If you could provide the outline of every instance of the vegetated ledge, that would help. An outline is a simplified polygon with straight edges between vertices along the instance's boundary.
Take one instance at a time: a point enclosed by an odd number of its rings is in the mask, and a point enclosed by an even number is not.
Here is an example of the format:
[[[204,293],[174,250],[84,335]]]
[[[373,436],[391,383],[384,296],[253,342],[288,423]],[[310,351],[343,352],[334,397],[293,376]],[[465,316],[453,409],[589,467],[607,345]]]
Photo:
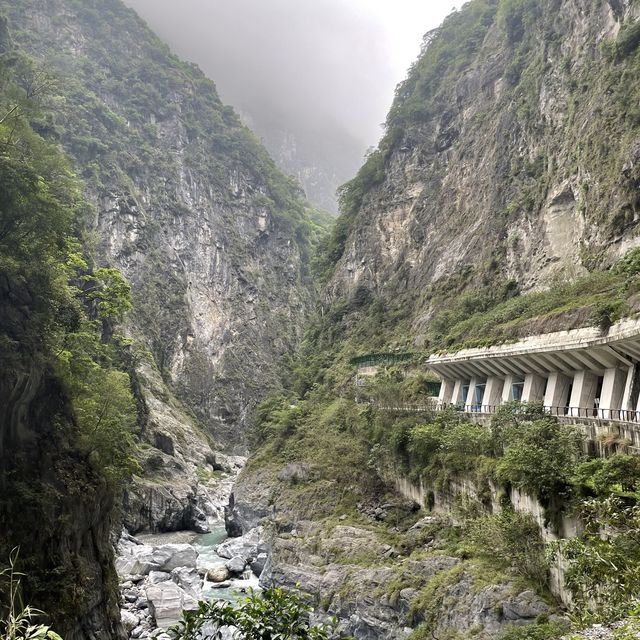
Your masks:
[[[425,337],[425,348],[433,353],[452,352],[474,347],[483,347],[515,341],[529,336],[594,326],[606,330],[621,318],[632,317],[640,312],[640,249],[634,248],[629,251],[608,270],[592,272],[575,280],[553,283],[546,289],[513,296],[509,292],[495,296],[492,288],[470,291],[449,297],[441,302],[433,299],[432,304],[438,304],[438,312],[431,318]]]
[[[433,354],[424,362],[428,368],[434,365],[471,361],[477,359],[487,359],[507,357],[514,357],[550,351],[568,351],[578,349],[591,349],[606,348],[612,343],[632,341],[640,335],[640,316],[636,314],[632,317],[626,317],[605,330],[594,325],[529,335],[520,340],[513,340],[508,343],[491,345],[483,347],[471,347],[452,352],[445,352],[438,354]]]

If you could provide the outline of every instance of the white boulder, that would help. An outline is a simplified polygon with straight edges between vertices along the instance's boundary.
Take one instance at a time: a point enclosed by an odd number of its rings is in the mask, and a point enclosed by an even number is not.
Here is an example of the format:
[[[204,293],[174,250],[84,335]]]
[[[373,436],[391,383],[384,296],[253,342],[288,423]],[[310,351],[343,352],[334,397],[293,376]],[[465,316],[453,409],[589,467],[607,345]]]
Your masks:
[[[171,626],[177,624],[181,618],[183,610],[192,610],[196,609],[198,604],[196,600],[172,581],[168,581],[148,586],[146,590],[146,594],[149,604],[149,610],[158,628],[167,629]]]

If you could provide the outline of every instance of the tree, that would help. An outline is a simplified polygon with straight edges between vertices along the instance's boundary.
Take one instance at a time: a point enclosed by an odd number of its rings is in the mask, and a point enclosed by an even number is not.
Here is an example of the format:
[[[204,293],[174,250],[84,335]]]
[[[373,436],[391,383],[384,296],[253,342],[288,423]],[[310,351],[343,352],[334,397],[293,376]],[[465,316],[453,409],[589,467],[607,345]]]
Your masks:
[[[302,602],[299,597],[280,588],[270,588],[259,594],[252,591],[248,597],[236,607],[227,601],[200,602],[197,611],[184,611],[182,621],[172,629],[175,640],[217,640],[228,636],[230,627],[234,638],[245,640],[326,640],[328,633],[326,627],[310,625],[309,618],[312,608]]]
[[[630,504],[619,497],[610,497],[603,500],[594,499],[585,501],[582,506],[582,513],[585,523],[585,529],[579,537],[559,543],[556,549],[569,564],[566,574],[566,585],[572,592],[575,613],[585,622],[618,619],[627,615],[633,606],[638,606],[640,578],[640,505]]]

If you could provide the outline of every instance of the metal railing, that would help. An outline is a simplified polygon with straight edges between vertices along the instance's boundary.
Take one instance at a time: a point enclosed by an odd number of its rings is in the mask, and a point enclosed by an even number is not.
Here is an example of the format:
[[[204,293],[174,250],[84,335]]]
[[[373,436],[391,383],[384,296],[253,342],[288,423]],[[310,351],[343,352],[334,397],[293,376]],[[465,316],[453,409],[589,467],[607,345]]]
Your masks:
[[[389,352],[387,353],[372,353],[354,357],[350,359],[350,364],[360,367],[369,366],[375,366],[385,364],[393,364],[406,363],[417,360],[425,356],[422,354],[411,352]]]
[[[632,410],[598,408],[594,407],[588,408],[584,408],[561,406],[542,406],[544,412],[550,415],[560,417],[568,417],[614,421],[632,423],[640,423],[640,411]],[[441,410],[452,407],[457,410],[469,413],[490,414],[494,414],[504,405],[481,405],[449,404],[438,403],[434,409]],[[526,411],[526,405],[522,405],[522,412]]]
[[[427,413],[435,411],[441,411],[451,408],[464,413],[484,415],[494,415],[503,405],[469,405],[449,403],[439,403],[436,398],[429,402],[422,404],[379,402],[372,398],[367,399],[356,398],[357,404],[364,404],[372,406],[379,410],[384,411],[415,413]],[[558,417],[611,421],[634,424],[640,424],[640,411],[632,410],[593,408],[581,408],[561,406],[543,406],[544,413]],[[523,404],[522,409],[523,414],[528,411],[527,405]],[[517,407],[512,407],[512,411],[517,411]]]

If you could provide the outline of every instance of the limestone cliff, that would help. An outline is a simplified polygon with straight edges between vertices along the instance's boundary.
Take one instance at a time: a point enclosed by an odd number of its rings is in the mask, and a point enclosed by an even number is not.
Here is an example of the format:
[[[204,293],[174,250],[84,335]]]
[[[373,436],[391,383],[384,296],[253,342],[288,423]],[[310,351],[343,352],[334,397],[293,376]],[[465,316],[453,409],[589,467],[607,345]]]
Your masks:
[[[543,333],[550,318],[562,327],[594,323],[593,306],[610,301],[631,282],[622,270],[607,270],[627,249],[638,245],[640,120],[638,116],[640,33],[638,3],[597,0],[472,0],[425,38],[424,50],[397,91],[382,143],[341,194],[342,214],[322,256],[327,280],[323,309],[309,325],[289,397],[269,399],[259,410],[263,445],[240,476],[227,518],[231,534],[265,522],[272,526],[271,556],[262,583],[303,584],[322,611],[336,615],[344,631],[358,638],[500,637],[509,624],[545,623],[556,611],[546,610],[529,588],[513,593],[513,565],[505,573],[471,577],[460,561],[476,563],[465,544],[446,551],[430,515],[418,523],[394,490],[393,476],[406,464],[416,473],[410,453],[423,422],[427,433],[441,419],[360,405],[353,401],[355,368],[348,365],[352,356],[410,345],[426,352],[458,344],[467,338],[491,340],[490,322],[512,329],[523,318],[537,322],[536,333]],[[394,365],[380,371],[379,383],[363,381],[367,394],[377,385],[396,400],[403,384],[417,392],[420,374],[403,378]],[[459,471],[452,456],[439,467],[443,486],[448,486]],[[462,508],[461,520],[444,523],[442,533],[454,540],[470,516]],[[472,425],[461,441],[460,465],[469,463],[474,438]],[[458,324],[469,326],[486,312],[480,331],[449,331]],[[490,558],[494,567],[514,560],[512,552]],[[427,437],[423,443],[427,455],[433,455],[440,445]],[[540,538],[536,522],[534,534],[515,536],[518,541]],[[539,637],[560,637],[557,627]],[[500,315],[501,304],[511,304],[510,312]]]
[[[558,278],[572,278],[608,264],[638,242],[640,158],[640,137],[637,96],[638,3],[625,1],[590,1],[498,2],[478,0],[451,15],[440,28],[426,35],[423,52],[398,89],[383,141],[342,195],[344,212],[332,257],[338,259],[327,293],[330,300],[367,290],[388,300],[403,295],[410,310],[412,327],[420,344],[436,306],[434,292],[466,290],[513,281],[524,291],[543,287]]]
[[[17,42],[44,64],[56,83],[51,100],[53,115],[42,127],[49,136],[57,137],[73,159],[93,207],[90,226],[98,253],[123,271],[135,290],[131,335],[147,345],[165,382],[221,445],[242,451],[258,397],[277,380],[279,359],[296,345],[310,302],[311,285],[305,266],[314,231],[297,186],[278,172],[271,159],[230,108],[221,104],[214,87],[197,68],[177,60],[134,13],[115,0],[96,1],[55,0],[51,2],[0,2],[0,9],[8,15]]]

